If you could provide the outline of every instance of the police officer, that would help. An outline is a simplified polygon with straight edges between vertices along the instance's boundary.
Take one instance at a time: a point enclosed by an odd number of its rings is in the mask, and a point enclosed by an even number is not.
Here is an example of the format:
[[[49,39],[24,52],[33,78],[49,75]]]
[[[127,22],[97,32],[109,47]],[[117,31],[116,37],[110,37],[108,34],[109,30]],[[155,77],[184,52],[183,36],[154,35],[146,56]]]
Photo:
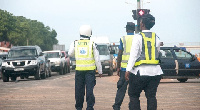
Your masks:
[[[90,40],[90,38],[92,34],[92,30],[90,26],[88,25],[82,25],[80,28],[80,40],[75,41],[70,45],[69,54],[71,56],[73,56],[75,52],[76,65],[75,78],[75,98],[76,102],[75,107],[77,110],[82,110],[83,106],[85,91],[85,86],[86,88],[86,93],[87,109],[85,110],[94,110],[93,105],[94,107],[95,102],[95,98],[93,92],[94,86],[96,85],[95,70],[97,65],[97,69],[101,78],[102,74],[102,69],[100,61],[98,49],[97,51],[96,46],[93,41]]]
[[[159,58],[158,58],[160,47],[160,41],[158,37],[155,33],[150,31],[150,30],[155,24],[155,18],[150,14],[145,14],[145,15],[141,17],[140,24],[140,30],[142,30],[142,32],[141,33],[134,36],[131,48],[130,54],[130,58],[129,58],[125,76],[126,80],[129,80],[129,87],[128,92],[130,99],[129,106],[129,110],[140,110],[140,102],[139,98],[141,93],[143,89],[144,90],[146,98],[147,98],[147,110],[157,110],[157,103],[156,96],[157,88],[161,79],[161,74],[164,74],[163,73],[159,64]]]
[[[117,83],[117,87],[118,89],[116,95],[115,102],[113,106],[113,109],[116,110],[120,110],[120,107],[123,101],[126,91],[128,83],[125,79],[125,75],[127,64],[129,58],[131,45],[132,44],[132,40],[134,35],[135,28],[135,24],[131,22],[127,22],[126,29],[127,35],[120,38],[120,42],[118,55],[117,60],[117,75],[120,77]]]

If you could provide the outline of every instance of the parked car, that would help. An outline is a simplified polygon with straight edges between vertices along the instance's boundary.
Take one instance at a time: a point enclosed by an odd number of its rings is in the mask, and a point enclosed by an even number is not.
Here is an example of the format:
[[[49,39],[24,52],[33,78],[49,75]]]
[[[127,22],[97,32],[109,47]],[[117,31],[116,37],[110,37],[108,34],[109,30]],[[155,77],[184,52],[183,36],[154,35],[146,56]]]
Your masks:
[[[60,50],[53,50],[51,51],[44,51],[43,53],[47,54],[48,58],[49,61],[50,59],[51,67],[51,71],[54,72],[59,72],[60,76],[61,75],[65,74],[64,67],[65,69],[65,58],[62,54]]]
[[[172,79],[176,79],[181,82],[185,82],[189,79],[195,78],[199,78],[200,76],[200,63],[194,55],[187,51],[183,48],[173,47],[161,47],[160,50],[160,55],[161,67],[164,73],[162,76],[164,78]]]
[[[65,60],[65,70],[66,72],[64,73],[70,73],[70,57],[68,57],[68,53],[65,51],[61,51],[63,56],[64,56]]]
[[[38,46],[15,46],[17,47],[12,47],[9,51],[7,56],[2,63],[2,76],[3,82],[7,82],[9,81],[9,77],[11,77],[11,80],[14,82],[19,75],[21,78],[32,76],[37,80],[42,79],[40,78],[44,79],[46,78],[45,69],[45,59],[42,53],[42,51],[40,47]]]

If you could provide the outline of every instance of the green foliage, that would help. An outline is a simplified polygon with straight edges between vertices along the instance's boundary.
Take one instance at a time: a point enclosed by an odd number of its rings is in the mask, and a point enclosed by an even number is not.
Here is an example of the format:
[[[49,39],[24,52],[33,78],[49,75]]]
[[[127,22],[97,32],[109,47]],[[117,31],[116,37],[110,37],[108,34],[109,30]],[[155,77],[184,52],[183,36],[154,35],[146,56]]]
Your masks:
[[[0,41],[8,41],[12,43],[12,44],[16,46],[30,45],[36,45],[40,46],[43,51],[48,50],[52,50],[53,46],[53,45],[58,43],[58,40],[56,39],[57,35],[56,31],[53,29],[49,29],[51,28],[47,26],[45,27],[43,23],[36,20],[34,20],[26,19],[25,17],[21,16],[14,16],[10,13],[6,11],[0,9]]]

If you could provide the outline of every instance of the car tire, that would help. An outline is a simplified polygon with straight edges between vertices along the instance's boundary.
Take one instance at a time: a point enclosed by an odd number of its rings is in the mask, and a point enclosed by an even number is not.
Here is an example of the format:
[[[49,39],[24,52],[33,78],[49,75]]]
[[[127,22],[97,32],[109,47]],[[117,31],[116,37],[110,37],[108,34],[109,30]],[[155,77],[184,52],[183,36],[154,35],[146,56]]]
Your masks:
[[[63,67],[61,67],[59,73],[59,75],[63,75]]]
[[[2,76],[3,82],[9,82],[9,77],[7,76],[3,73],[2,72]]]
[[[20,79],[24,79],[24,76],[20,76]]]
[[[51,68],[49,71],[49,77],[51,77]]]
[[[70,66],[66,67],[68,68],[67,71],[67,73],[70,73]]]
[[[188,79],[189,78],[186,78],[182,79],[177,79],[178,81],[182,83],[182,82],[186,82]]]
[[[41,79],[46,79],[46,73],[45,71],[42,75],[41,73]]]
[[[29,78],[29,75],[27,75],[23,76],[27,79]]]
[[[17,77],[16,76],[12,76],[11,79],[12,81],[16,81]]]
[[[113,67],[111,62],[110,67],[110,71],[108,72],[108,76],[112,76],[113,74]]]
[[[40,74],[40,67],[39,67],[34,76],[35,81],[36,80],[40,80],[41,79]]]
[[[63,71],[63,74],[66,74],[67,70],[65,69],[67,69],[65,64]]]

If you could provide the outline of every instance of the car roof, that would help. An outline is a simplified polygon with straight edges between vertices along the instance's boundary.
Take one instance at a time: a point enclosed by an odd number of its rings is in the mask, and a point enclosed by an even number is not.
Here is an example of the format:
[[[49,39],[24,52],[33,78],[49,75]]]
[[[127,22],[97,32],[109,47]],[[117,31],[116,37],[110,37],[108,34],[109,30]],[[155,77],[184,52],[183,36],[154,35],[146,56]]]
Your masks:
[[[170,49],[182,49],[179,47],[160,47],[161,50]]]
[[[10,48],[12,49],[10,50],[21,49],[29,49],[27,48],[31,49],[35,49],[39,46],[14,46]]]
[[[42,53],[54,52],[62,52],[59,50],[53,50],[49,51],[45,51]]]

